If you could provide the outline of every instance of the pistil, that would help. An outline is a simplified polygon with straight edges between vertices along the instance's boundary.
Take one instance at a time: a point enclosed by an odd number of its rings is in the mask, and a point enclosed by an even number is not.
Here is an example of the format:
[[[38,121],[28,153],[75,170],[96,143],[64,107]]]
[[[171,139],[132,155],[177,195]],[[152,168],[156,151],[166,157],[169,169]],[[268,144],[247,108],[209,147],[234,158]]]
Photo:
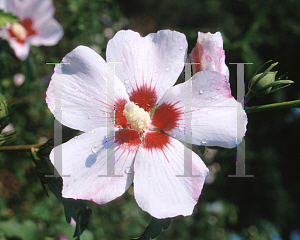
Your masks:
[[[27,35],[27,31],[24,26],[19,23],[14,23],[13,25],[12,23],[11,29],[13,33],[14,33],[16,37],[23,40],[26,39]]]
[[[133,102],[127,102],[124,109],[123,114],[126,118],[128,123],[131,124],[131,128],[141,132],[145,131],[148,127],[149,128],[151,122],[149,113],[147,112],[142,108],[141,108],[138,106]]]

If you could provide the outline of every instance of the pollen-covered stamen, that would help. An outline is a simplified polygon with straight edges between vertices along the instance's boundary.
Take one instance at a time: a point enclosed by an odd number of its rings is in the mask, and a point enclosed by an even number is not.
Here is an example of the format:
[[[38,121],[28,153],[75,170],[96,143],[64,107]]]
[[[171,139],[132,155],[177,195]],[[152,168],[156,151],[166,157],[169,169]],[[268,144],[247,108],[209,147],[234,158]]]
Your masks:
[[[11,30],[15,35],[17,38],[22,39],[26,39],[27,35],[27,31],[25,27],[22,24],[18,23],[14,23],[13,25],[12,23]]]
[[[132,102],[127,102],[124,109],[123,114],[126,117],[128,125],[129,124],[131,124],[131,128],[139,131],[143,131],[149,127],[151,122],[149,113],[147,112],[142,108],[141,108]]]

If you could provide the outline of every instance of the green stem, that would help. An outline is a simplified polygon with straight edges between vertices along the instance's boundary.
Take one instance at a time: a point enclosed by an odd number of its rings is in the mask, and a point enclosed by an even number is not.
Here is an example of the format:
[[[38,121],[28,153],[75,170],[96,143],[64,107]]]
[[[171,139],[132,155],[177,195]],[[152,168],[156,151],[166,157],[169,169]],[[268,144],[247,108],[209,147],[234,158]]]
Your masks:
[[[295,101],[284,102],[271,104],[259,106],[247,107],[245,109],[246,113],[260,112],[265,111],[277,110],[281,109],[292,108],[299,108],[300,106],[300,100],[293,100]]]
[[[31,152],[31,149],[34,148],[39,148],[42,144],[43,146],[43,143],[39,143],[37,144],[28,145],[24,145],[8,146],[0,146],[0,152],[13,151],[20,151]]]

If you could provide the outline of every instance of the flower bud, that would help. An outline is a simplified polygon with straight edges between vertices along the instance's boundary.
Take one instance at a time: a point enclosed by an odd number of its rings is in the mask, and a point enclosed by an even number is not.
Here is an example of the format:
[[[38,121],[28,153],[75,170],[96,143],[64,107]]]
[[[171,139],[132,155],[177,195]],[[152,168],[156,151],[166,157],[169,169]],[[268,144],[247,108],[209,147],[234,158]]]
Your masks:
[[[250,88],[254,95],[257,96],[263,96],[269,93],[272,88],[272,87],[265,88],[267,86],[273,82],[274,82],[276,77],[277,71],[273,72],[269,71],[265,76],[261,77],[263,73],[260,73],[254,76],[251,81]]]
[[[189,56],[190,56],[191,60],[194,64],[193,65],[193,74],[194,74],[200,71],[216,71],[226,76],[226,79],[229,80],[229,72],[228,68],[225,63],[225,52],[223,49],[223,40],[222,36],[220,32],[216,32],[215,34],[198,32],[198,37],[196,45],[193,49]]]
[[[5,97],[1,94],[0,95],[0,119],[2,119],[8,115],[8,112],[7,105]]]

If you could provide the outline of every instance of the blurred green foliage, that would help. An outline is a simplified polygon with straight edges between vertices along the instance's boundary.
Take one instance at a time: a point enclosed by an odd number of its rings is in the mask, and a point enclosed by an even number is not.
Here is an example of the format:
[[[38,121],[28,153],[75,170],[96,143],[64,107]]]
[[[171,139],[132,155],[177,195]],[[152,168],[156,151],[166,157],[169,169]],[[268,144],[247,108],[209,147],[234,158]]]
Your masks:
[[[64,29],[64,36],[56,46],[48,47],[31,47],[30,57],[22,63],[18,60],[6,41],[0,41],[0,91],[8,100],[9,105],[18,102],[18,106],[10,117],[10,121],[16,133],[14,145],[32,144],[45,141],[53,137],[53,117],[45,104],[45,93],[54,67],[45,63],[60,62],[63,57],[78,45],[85,45],[95,49],[104,59],[107,42],[117,30],[130,28],[144,35],[165,28],[176,30],[185,34],[189,43],[189,53],[195,45],[198,31],[222,32],[227,63],[253,62],[245,67],[246,80],[265,62],[270,59],[280,63],[275,69],[281,74],[288,71],[289,78],[295,82],[293,86],[259,99],[252,98],[249,105],[257,105],[290,100],[299,99],[298,61],[300,36],[300,16],[297,11],[300,7],[300,2],[292,0],[283,1],[279,0],[254,1],[238,0],[175,1],[167,0],[126,1],[118,0],[63,0],[54,2],[56,9],[55,17]],[[299,154],[300,114],[298,108],[248,115],[246,142],[246,174],[254,174],[254,178],[229,178],[228,175],[235,173],[235,149],[207,148],[199,152],[212,173],[205,186],[192,216],[174,218],[168,229],[160,234],[156,239],[188,239],[207,240],[228,239],[235,234],[245,239],[270,239],[276,232],[284,239],[289,239],[292,231],[300,231],[300,221]],[[65,219],[63,206],[51,192],[48,198],[40,183],[29,153],[17,152],[0,153],[0,239],[41,239],[45,240],[58,239],[63,235],[72,240],[75,227],[67,223]],[[86,203],[93,213],[89,225],[79,239],[128,239],[141,236],[151,219],[149,215],[141,210],[135,203],[132,186],[123,196],[107,204],[101,206],[91,202]],[[230,69],[230,80],[233,96],[236,92],[236,65],[227,65]],[[23,73],[26,79],[21,86],[15,86],[14,77],[16,73]],[[74,136],[77,132],[63,127],[63,136],[67,138]]]
[[[5,23],[10,23],[10,24],[14,23],[18,21],[18,18],[11,13],[5,12],[1,9],[0,10],[0,26],[4,26],[7,24]]]

